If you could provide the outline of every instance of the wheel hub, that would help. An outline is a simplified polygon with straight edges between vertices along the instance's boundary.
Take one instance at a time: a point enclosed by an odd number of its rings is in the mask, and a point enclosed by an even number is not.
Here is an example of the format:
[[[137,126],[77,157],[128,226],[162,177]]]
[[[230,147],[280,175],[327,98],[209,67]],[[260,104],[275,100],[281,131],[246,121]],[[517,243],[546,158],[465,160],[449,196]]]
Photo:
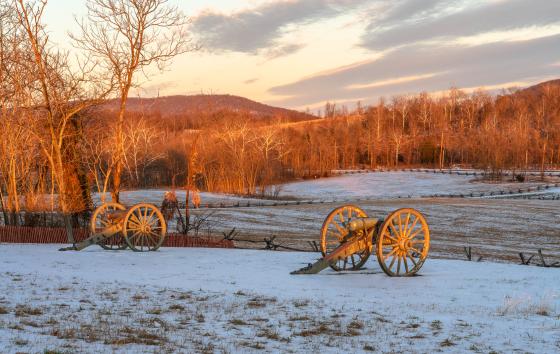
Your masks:
[[[403,252],[407,252],[411,245],[409,239],[405,237],[399,237],[398,241],[398,245],[399,251]]]

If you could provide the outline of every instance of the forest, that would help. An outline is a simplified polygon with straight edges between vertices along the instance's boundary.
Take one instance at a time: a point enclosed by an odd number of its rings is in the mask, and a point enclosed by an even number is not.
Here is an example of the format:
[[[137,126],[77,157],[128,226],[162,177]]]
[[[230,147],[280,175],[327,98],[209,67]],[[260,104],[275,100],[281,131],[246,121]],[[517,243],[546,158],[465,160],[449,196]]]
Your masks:
[[[527,89],[509,89],[498,94],[477,90],[469,92],[454,88],[439,94],[419,93],[376,99],[372,105],[357,103],[354,110],[328,102],[319,115],[300,114],[296,120],[276,112],[260,115],[251,110],[233,106],[192,110],[164,115],[148,110],[127,110],[127,102],[137,74],[150,65],[165,66],[174,56],[198,49],[183,31],[186,22],[180,13],[160,0],[144,1],[146,8],[136,8],[137,18],[123,17],[123,8],[113,7],[120,1],[91,0],[88,4],[88,19],[81,23],[82,33],[73,35],[74,44],[87,54],[80,59],[51,43],[41,17],[47,1],[2,3],[0,10],[0,158],[0,199],[2,209],[8,212],[58,210],[65,213],[91,209],[93,192],[111,193],[110,199],[118,201],[121,189],[161,187],[194,189],[243,195],[274,197],[281,183],[303,178],[327,177],[335,169],[424,167],[443,168],[459,166],[490,170],[498,179],[502,170],[546,170],[560,167],[560,85],[558,81],[547,82]],[[154,34],[163,26],[170,31],[164,47]],[[129,21],[143,33],[120,31]],[[108,101],[114,102],[115,109],[108,109]]]

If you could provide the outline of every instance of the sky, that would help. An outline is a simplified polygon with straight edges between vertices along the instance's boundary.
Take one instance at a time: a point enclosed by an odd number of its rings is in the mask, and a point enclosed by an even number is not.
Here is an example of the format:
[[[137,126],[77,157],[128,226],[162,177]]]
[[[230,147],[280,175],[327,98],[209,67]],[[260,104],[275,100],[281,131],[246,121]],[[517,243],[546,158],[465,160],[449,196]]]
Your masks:
[[[365,104],[374,104],[381,97],[428,92],[439,92],[454,87],[470,90],[481,87],[491,90],[513,87],[521,87],[560,77],[560,0],[257,0],[245,1],[223,0],[169,0],[170,4],[177,5],[191,20],[189,32],[202,49],[178,56],[164,72],[156,72],[135,91],[136,96],[207,94],[233,94],[277,106],[302,110],[322,107],[328,101],[351,106],[360,101]],[[69,43],[67,32],[76,30],[75,19],[85,15],[85,0],[50,0],[45,19],[52,40],[64,47]]]

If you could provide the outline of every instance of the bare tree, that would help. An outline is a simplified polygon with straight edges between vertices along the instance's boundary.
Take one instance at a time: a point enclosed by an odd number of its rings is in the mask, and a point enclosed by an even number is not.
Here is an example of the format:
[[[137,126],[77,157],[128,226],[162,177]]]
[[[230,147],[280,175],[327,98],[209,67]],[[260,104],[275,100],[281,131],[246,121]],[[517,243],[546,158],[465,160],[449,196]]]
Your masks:
[[[113,201],[118,203],[125,154],[124,149],[124,120],[127,101],[131,89],[138,84],[137,75],[140,71],[147,79],[149,67],[154,66],[161,70],[177,55],[196,49],[187,33],[188,18],[175,6],[169,5],[169,0],[87,0],[87,20],[77,21],[81,28],[81,35],[71,35],[76,45],[103,62],[103,66],[112,74],[118,86],[119,107],[115,135],[116,144],[114,154],[115,166],[112,195]]]
[[[148,124],[145,119],[141,118],[127,121],[124,128],[124,145],[127,146],[124,157],[124,165],[131,179],[135,185],[139,185],[141,181],[141,175],[143,175],[144,170],[164,156],[162,153],[159,153],[154,150],[156,140],[158,140],[160,133],[155,127]]]
[[[95,69],[95,63],[88,60],[70,63],[69,53],[53,49],[42,19],[48,1],[28,2],[17,0],[14,6],[19,26],[24,34],[24,41],[21,45],[26,47],[30,54],[29,71],[34,73],[34,80],[30,86],[26,104],[28,113],[33,115],[33,120],[37,122],[34,126],[41,128],[32,131],[38,142],[41,150],[48,162],[52,176],[53,184],[58,189],[60,209],[64,212],[68,212],[81,207],[83,194],[89,194],[89,188],[80,184],[75,175],[76,171],[73,146],[67,146],[79,133],[79,115],[88,108],[103,100],[110,89],[105,80]],[[81,189],[78,196],[76,189]]]

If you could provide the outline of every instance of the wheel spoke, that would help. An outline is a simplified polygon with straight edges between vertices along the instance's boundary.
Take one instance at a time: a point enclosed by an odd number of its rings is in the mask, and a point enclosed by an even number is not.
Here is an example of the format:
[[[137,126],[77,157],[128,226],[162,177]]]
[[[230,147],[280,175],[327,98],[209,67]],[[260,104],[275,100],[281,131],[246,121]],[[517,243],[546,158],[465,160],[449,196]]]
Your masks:
[[[403,224],[402,226],[402,220],[400,212],[398,215],[399,234],[397,235],[402,236],[402,232],[403,232],[402,228]]]
[[[342,210],[338,213],[339,218],[343,225],[345,222],[345,221]]]
[[[399,249],[395,247],[394,249],[393,247],[393,250],[385,256],[384,255],[384,260],[386,260],[391,256],[395,254],[395,252]]]
[[[414,229],[414,228],[416,225],[418,221],[418,218],[415,217],[415,219],[412,225],[408,230],[408,234],[404,235],[408,238],[411,238],[410,235]]]
[[[136,212],[135,212],[131,214],[129,220],[131,220],[131,222],[134,218],[135,220],[135,222],[139,225],[141,225],[142,224],[140,220],[136,214]]]
[[[393,255],[392,260],[389,266],[389,270],[391,270],[395,262],[397,256],[395,255]]]
[[[390,234],[389,233],[385,233],[383,236],[383,237],[388,239],[392,241],[394,242],[392,243],[398,243],[398,242],[397,238],[390,236]]]
[[[409,223],[411,214],[409,212],[406,217],[405,221],[404,228],[402,235],[404,237],[406,237],[408,230]]]
[[[416,237],[419,233],[423,231],[423,228],[421,228],[415,232],[409,237],[408,238],[408,239],[412,239]]]
[[[392,222],[389,222],[389,228],[393,230],[394,235],[398,237],[399,233],[396,229],[394,225],[393,226]],[[389,231],[388,229],[387,231]]]
[[[397,271],[396,274],[398,275],[400,272],[401,263],[401,259],[400,255],[397,255],[398,259]]]
[[[408,252],[407,251],[407,255],[414,265],[415,267],[417,266],[417,262],[415,261],[413,256]]]
[[[343,237],[344,237],[346,232],[348,231],[335,220],[333,219],[332,223],[339,232],[342,238]]]
[[[408,273],[409,271],[408,264],[405,256],[401,257],[403,258],[403,262],[405,267],[405,272]]]

